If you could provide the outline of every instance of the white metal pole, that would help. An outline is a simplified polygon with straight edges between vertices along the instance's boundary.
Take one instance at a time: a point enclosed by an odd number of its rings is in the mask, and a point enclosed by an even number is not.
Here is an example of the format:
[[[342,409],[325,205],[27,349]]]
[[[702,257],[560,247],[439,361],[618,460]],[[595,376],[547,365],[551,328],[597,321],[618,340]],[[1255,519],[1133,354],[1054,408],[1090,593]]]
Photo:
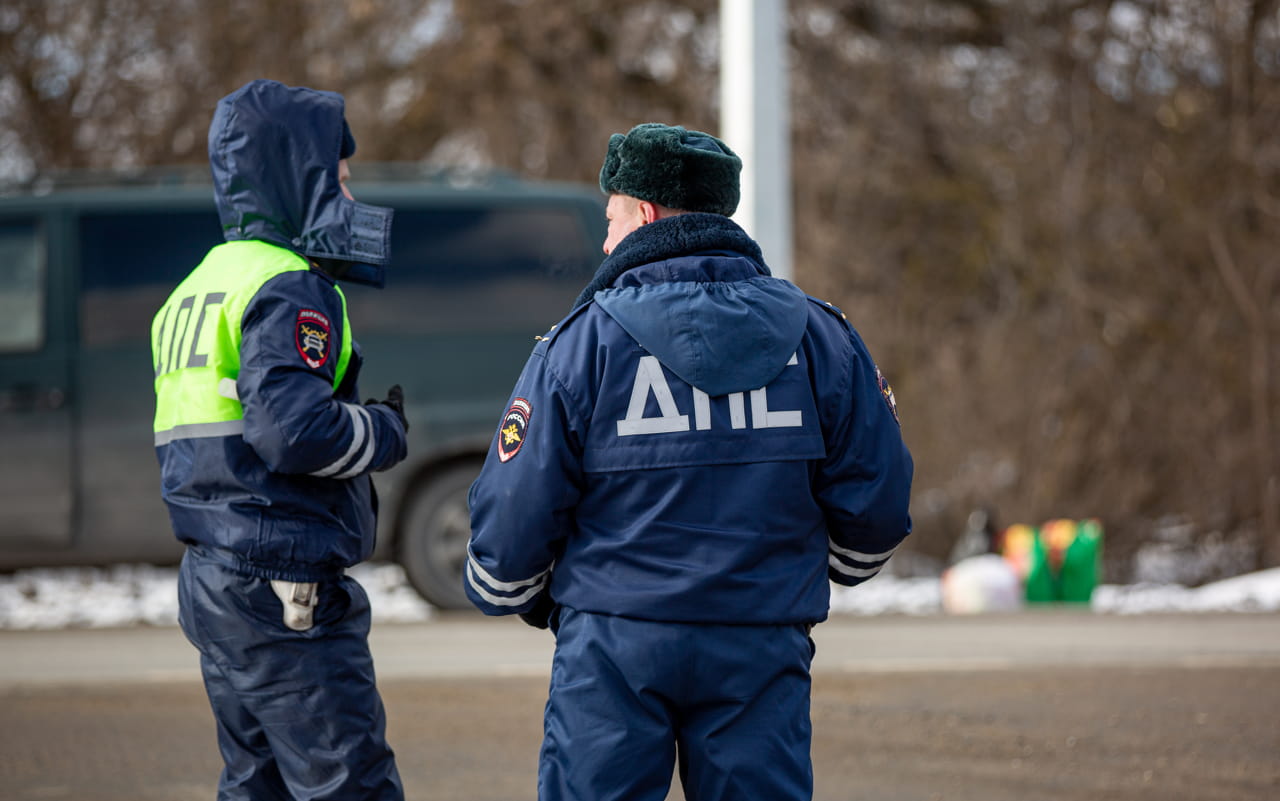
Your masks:
[[[787,21],[785,0],[720,0],[720,64],[721,137],[743,159],[742,198],[735,219],[761,246],[766,261],[776,276],[793,279],[792,198],[790,177],[789,116],[787,68]]]

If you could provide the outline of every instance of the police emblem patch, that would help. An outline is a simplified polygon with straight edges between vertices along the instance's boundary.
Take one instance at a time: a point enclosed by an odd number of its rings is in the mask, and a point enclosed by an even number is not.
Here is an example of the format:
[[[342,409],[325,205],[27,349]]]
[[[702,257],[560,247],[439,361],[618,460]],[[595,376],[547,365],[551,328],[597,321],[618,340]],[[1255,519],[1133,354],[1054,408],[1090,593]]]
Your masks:
[[[515,457],[523,445],[531,415],[531,405],[526,399],[516,398],[503,417],[497,437],[497,450],[500,462],[504,463]]]
[[[298,314],[295,329],[295,339],[298,350],[304,361],[310,368],[318,368],[324,365],[330,353],[331,326],[328,318],[323,313],[308,309],[301,309]]]
[[[895,420],[900,424],[894,393],[889,383],[877,366],[876,373],[878,384],[882,395]]]

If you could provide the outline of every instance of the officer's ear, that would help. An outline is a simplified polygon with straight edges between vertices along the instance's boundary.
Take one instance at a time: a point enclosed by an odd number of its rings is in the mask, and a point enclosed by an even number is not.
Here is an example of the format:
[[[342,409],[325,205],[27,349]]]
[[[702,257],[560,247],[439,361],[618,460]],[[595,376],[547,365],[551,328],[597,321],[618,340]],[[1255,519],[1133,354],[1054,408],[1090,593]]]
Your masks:
[[[643,200],[638,200],[638,210],[643,224],[649,224],[661,218],[660,209],[656,204]]]

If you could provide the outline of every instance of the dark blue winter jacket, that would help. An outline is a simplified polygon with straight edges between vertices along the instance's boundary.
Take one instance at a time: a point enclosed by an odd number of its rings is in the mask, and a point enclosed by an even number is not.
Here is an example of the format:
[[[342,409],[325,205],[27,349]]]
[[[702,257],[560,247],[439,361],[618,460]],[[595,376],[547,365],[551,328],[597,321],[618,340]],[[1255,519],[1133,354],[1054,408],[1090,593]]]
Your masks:
[[[387,258],[391,211],[355,203],[343,196],[337,173],[345,127],[341,96],[257,80],[220,101],[208,137],[217,204],[226,237],[175,290],[153,321],[152,336],[157,398],[155,442],[162,473],[162,491],[176,536],[185,543],[204,545],[236,569],[265,578],[304,581],[325,579],[370,556],[374,545],[376,502],[369,473],[393,466],[406,456],[405,430],[397,414],[385,404],[361,405],[357,382],[362,356],[350,333],[342,291],[318,263],[350,279],[377,282]]]
[[[480,476],[471,488],[472,533],[465,585],[470,599],[487,614],[525,613],[551,597],[555,603],[583,611],[661,621],[770,624],[820,621],[827,616],[830,580],[853,585],[875,574],[910,530],[908,503],[912,464],[900,433],[891,393],[860,339],[838,310],[769,275],[756,245],[732,220],[714,214],[683,214],[643,226],[622,240],[603,265],[579,307],[537,344],[521,375]]]

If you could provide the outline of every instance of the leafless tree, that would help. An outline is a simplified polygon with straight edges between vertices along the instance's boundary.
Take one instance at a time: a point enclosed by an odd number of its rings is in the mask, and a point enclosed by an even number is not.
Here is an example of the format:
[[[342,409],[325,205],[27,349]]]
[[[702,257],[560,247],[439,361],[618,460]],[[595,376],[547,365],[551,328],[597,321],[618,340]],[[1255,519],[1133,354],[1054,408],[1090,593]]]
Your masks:
[[[1105,521],[1113,570],[1170,515],[1189,522],[1201,534],[1251,542],[1258,565],[1280,565],[1280,262],[1275,234],[1280,208],[1280,15],[1274,0],[793,0],[789,4],[798,283],[846,309],[895,384],[908,440],[917,459],[915,546],[942,556],[972,505],[993,507],[1002,523],[1095,515]],[[296,4],[224,0],[12,0],[0,8],[0,176],[23,179],[60,169],[202,163],[208,122],[215,99],[255,76],[343,91],[363,159],[501,168],[534,177],[594,182],[605,136],[652,119],[717,130],[717,0],[429,0],[333,0]]]

